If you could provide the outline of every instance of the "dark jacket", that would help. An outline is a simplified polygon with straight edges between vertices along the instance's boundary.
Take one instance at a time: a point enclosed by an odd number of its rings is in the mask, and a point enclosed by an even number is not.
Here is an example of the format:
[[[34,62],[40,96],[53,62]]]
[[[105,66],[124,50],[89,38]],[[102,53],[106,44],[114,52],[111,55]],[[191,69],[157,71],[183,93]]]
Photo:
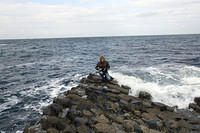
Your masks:
[[[105,72],[107,72],[107,71],[110,67],[109,63],[107,61],[101,62],[99,61],[96,66],[95,69],[98,70],[100,68],[104,70],[105,69],[104,73]]]

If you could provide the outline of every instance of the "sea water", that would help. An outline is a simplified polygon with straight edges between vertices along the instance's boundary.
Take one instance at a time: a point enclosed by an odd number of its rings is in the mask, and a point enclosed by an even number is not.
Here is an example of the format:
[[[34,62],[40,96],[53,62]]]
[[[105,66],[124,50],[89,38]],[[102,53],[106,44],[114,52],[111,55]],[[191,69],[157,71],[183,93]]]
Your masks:
[[[187,108],[189,103],[193,102],[194,97],[200,96],[200,35],[171,35],[169,36],[146,36],[112,37],[73,38],[47,39],[32,39],[10,40],[0,40],[0,132],[10,133],[11,132],[22,132],[25,125],[38,121],[42,113],[42,109],[46,106],[50,104],[55,97],[74,86],[76,86],[81,78],[91,73],[96,72],[94,68],[100,56],[103,55],[109,62],[111,67],[109,71],[110,75],[116,79],[120,84],[124,84],[131,87],[129,94],[137,96],[140,90],[149,92],[152,96],[153,101],[164,103],[171,106],[177,106],[181,109]]]

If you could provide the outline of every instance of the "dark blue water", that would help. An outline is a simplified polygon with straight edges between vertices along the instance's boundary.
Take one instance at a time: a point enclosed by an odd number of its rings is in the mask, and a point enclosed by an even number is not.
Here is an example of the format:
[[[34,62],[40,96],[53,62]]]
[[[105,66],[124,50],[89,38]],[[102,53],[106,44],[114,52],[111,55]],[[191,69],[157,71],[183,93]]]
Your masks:
[[[168,85],[173,85],[177,88],[175,85],[179,84],[183,85],[181,80],[189,81],[191,80],[194,85],[191,84],[179,89],[195,88],[196,92],[200,91],[200,83],[195,81],[200,78],[200,35],[174,35],[172,36],[150,36],[128,37],[112,37],[90,38],[74,38],[52,39],[38,39],[16,40],[0,40],[0,132],[18,132],[22,131],[25,125],[38,120],[44,107],[52,102],[52,99],[62,92],[67,90],[78,83],[79,79],[91,72],[95,72],[94,68],[100,55],[104,55],[111,65],[111,72],[119,81],[123,82],[123,76],[128,77],[129,82],[134,83],[135,87],[145,89],[146,83],[153,83],[152,88],[157,89],[162,86],[167,87],[165,83]],[[186,99],[184,94],[179,94],[180,92],[176,94],[191,102],[194,99]],[[155,92],[155,101],[156,99],[158,94]],[[161,99],[161,101],[165,103],[165,99]],[[190,93],[186,95],[193,95]],[[181,71],[179,70],[185,68]],[[154,73],[159,71],[159,73]]]

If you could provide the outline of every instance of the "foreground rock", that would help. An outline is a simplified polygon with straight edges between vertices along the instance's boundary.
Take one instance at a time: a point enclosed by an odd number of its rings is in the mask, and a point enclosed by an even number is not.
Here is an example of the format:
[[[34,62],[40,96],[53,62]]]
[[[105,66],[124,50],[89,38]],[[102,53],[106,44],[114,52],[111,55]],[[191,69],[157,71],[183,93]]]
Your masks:
[[[191,103],[189,104],[189,108],[191,108],[195,110],[196,112],[200,113],[200,97],[195,97],[194,102],[196,103]]]
[[[83,78],[78,86],[74,87],[69,91],[65,92],[64,95],[56,98],[51,105],[44,109],[42,118],[36,123],[34,125],[26,126],[23,133],[196,133],[200,132],[200,122],[198,118],[194,118],[180,113],[174,112],[174,108],[168,106],[161,103],[151,101],[151,94],[144,92],[140,92],[139,97],[130,96],[128,94],[130,87],[121,85],[123,86],[118,85],[116,81],[106,82],[102,82],[99,76],[92,74],[90,74],[87,78]]]

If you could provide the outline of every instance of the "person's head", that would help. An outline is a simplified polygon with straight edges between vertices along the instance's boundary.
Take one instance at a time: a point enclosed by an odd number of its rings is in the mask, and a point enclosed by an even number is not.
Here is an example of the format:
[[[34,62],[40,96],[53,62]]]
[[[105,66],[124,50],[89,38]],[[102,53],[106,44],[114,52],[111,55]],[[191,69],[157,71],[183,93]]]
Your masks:
[[[105,56],[100,56],[99,60],[101,61],[99,62],[103,62],[107,60],[103,57]]]

